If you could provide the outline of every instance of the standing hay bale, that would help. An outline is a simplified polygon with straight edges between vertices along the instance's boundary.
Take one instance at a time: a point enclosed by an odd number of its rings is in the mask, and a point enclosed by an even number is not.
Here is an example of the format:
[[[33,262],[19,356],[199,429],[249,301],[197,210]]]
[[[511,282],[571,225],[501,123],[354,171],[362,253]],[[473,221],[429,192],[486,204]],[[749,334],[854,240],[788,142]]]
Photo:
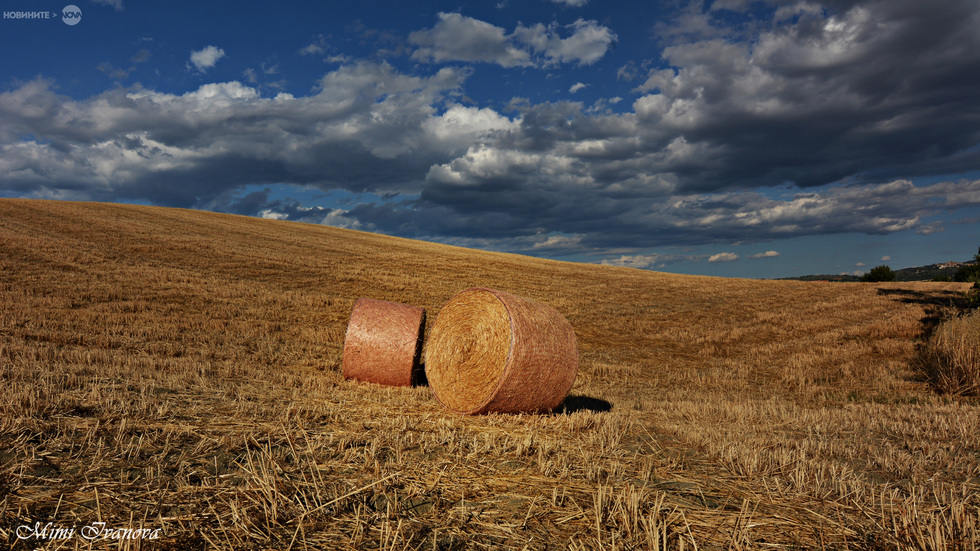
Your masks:
[[[548,412],[559,406],[568,394],[576,377],[579,359],[576,338],[572,327],[561,314],[549,306],[505,292],[483,288],[471,288],[456,294],[440,311],[431,330],[426,350],[425,372],[430,386],[438,401],[450,409],[465,414],[537,412]]]
[[[424,308],[408,305],[360,297],[354,305],[346,333],[342,361],[342,373],[345,378],[392,386],[410,386],[417,383],[422,375],[420,363],[425,315]]]

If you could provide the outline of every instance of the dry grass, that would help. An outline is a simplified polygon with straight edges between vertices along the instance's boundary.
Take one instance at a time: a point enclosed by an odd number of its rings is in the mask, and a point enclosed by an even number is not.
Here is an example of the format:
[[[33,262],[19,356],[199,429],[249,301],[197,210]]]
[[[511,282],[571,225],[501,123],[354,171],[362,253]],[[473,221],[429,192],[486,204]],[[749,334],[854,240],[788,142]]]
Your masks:
[[[915,362],[929,328],[953,312],[967,285],[946,283],[839,284],[699,278],[479,252],[316,226],[178,210],[119,205],[0,200],[0,539],[11,549],[344,549],[976,549],[980,540],[980,420],[976,399],[937,395]],[[473,285],[510,291],[556,307],[576,329],[581,357],[579,376],[560,414],[465,417],[444,412],[427,389],[382,387],[343,380],[340,367],[344,333],[354,300],[362,296],[422,306],[433,315],[455,293]],[[101,521],[113,529],[158,529],[159,539],[17,539],[17,527],[37,524],[79,528]]]
[[[939,391],[956,395],[980,395],[980,310],[973,310],[971,313],[944,321],[936,329],[924,349],[923,356],[924,366]]]

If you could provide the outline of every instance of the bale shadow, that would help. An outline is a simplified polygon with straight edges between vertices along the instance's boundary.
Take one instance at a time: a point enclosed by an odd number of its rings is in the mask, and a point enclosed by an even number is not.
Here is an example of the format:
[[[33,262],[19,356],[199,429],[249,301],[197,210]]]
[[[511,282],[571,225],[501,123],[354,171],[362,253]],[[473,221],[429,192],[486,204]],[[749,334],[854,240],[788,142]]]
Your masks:
[[[554,410],[553,414],[569,414],[584,410],[599,413],[604,412],[608,412],[612,410],[612,404],[606,400],[580,395],[571,395],[566,397],[562,404]]]
[[[413,367],[411,375],[411,387],[427,387],[429,386],[425,369],[425,364],[420,362],[416,361]]]
[[[611,411],[613,407],[611,403],[605,400],[581,395],[569,395],[558,407],[551,411],[553,415],[570,414],[579,411],[590,411],[598,413],[602,413]],[[412,377],[412,387],[427,387],[429,386],[425,370],[425,364],[421,363],[417,369],[413,370]]]

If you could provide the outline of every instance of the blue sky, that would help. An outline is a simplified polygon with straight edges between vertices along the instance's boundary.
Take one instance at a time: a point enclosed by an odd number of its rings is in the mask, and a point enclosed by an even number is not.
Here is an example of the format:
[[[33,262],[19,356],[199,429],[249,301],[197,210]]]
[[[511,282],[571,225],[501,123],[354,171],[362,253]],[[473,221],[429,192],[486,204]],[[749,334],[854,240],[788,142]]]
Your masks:
[[[818,273],[861,273],[881,263],[895,268],[971,258],[980,244],[980,8],[976,0],[674,1],[657,3],[533,0],[470,3],[381,1],[280,3],[75,1],[76,11],[45,0],[0,0],[0,196],[126,202],[192,208],[338,226],[491,250],[675,272],[740,277],[780,277]]]

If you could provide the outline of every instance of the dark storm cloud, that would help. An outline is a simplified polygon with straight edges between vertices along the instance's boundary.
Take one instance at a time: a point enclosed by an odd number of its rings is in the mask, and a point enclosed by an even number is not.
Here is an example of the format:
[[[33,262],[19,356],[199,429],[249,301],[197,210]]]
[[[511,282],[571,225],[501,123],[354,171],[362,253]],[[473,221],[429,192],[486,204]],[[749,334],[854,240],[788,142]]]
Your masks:
[[[901,231],[935,232],[943,229],[927,219],[944,211],[980,204],[980,180],[947,182],[918,187],[903,179],[883,184],[846,186],[773,198],[754,191],[680,195],[645,200],[600,198],[588,193],[574,194],[538,186],[497,194],[472,189],[457,195],[437,195],[428,190],[416,201],[360,204],[345,214],[373,231],[440,240],[450,236],[466,239],[494,239],[498,249],[533,251],[536,245],[543,246],[553,232],[574,240],[579,251],[594,251],[627,246],[636,248],[763,240],[819,234],[853,233],[884,234]],[[446,198],[454,199],[450,204],[444,204]],[[537,236],[527,243],[528,236]]]
[[[297,98],[282,93],[273,98],[261,97],[254,89],[237,82],[209,84],[181,96],[146,90],[112,90],[80,102],[57,94],[52,83],[39,78],[0,96],[0,137],[3,153],[0,169],[5,189],[43,193],[47,190],[83,191],[93,198],[108,199],[113,197],[147,199],[164,205],[191,206],[201,204],[231,188],[252,184],[284,182],[358,191],[417,192],[429,166],[466,150],[464,144],[496,127],[510,125],[510,120],[491,111],[450,104],[436,111],[458,92],[468,71],[446,67],[427,77],[405,76],[386,64],[363,63],[344,67],[324,76],[315,95]]]
[[[878,181],[899,176],[957,172],[977,166],[978,157],[963,153],[980,142],[980,105],[974,100],[980,87],[980,9],[974,1],[956,1],[937,4],[893,0],[877,2],[856,2],[815,11],[809,4],[784,5],[776,13],[783,19],[749,38],[716,38],[668,46],[662,54],[672,67],[654,72],[638,89],[653,93],[640,99],[637,112],[648,126],[668,127],[691,143],[706,144],[720,159],[720,170],[694,171],[681,180],[702,189],[749,186],[790,181],[804,187],[852,177]]]

